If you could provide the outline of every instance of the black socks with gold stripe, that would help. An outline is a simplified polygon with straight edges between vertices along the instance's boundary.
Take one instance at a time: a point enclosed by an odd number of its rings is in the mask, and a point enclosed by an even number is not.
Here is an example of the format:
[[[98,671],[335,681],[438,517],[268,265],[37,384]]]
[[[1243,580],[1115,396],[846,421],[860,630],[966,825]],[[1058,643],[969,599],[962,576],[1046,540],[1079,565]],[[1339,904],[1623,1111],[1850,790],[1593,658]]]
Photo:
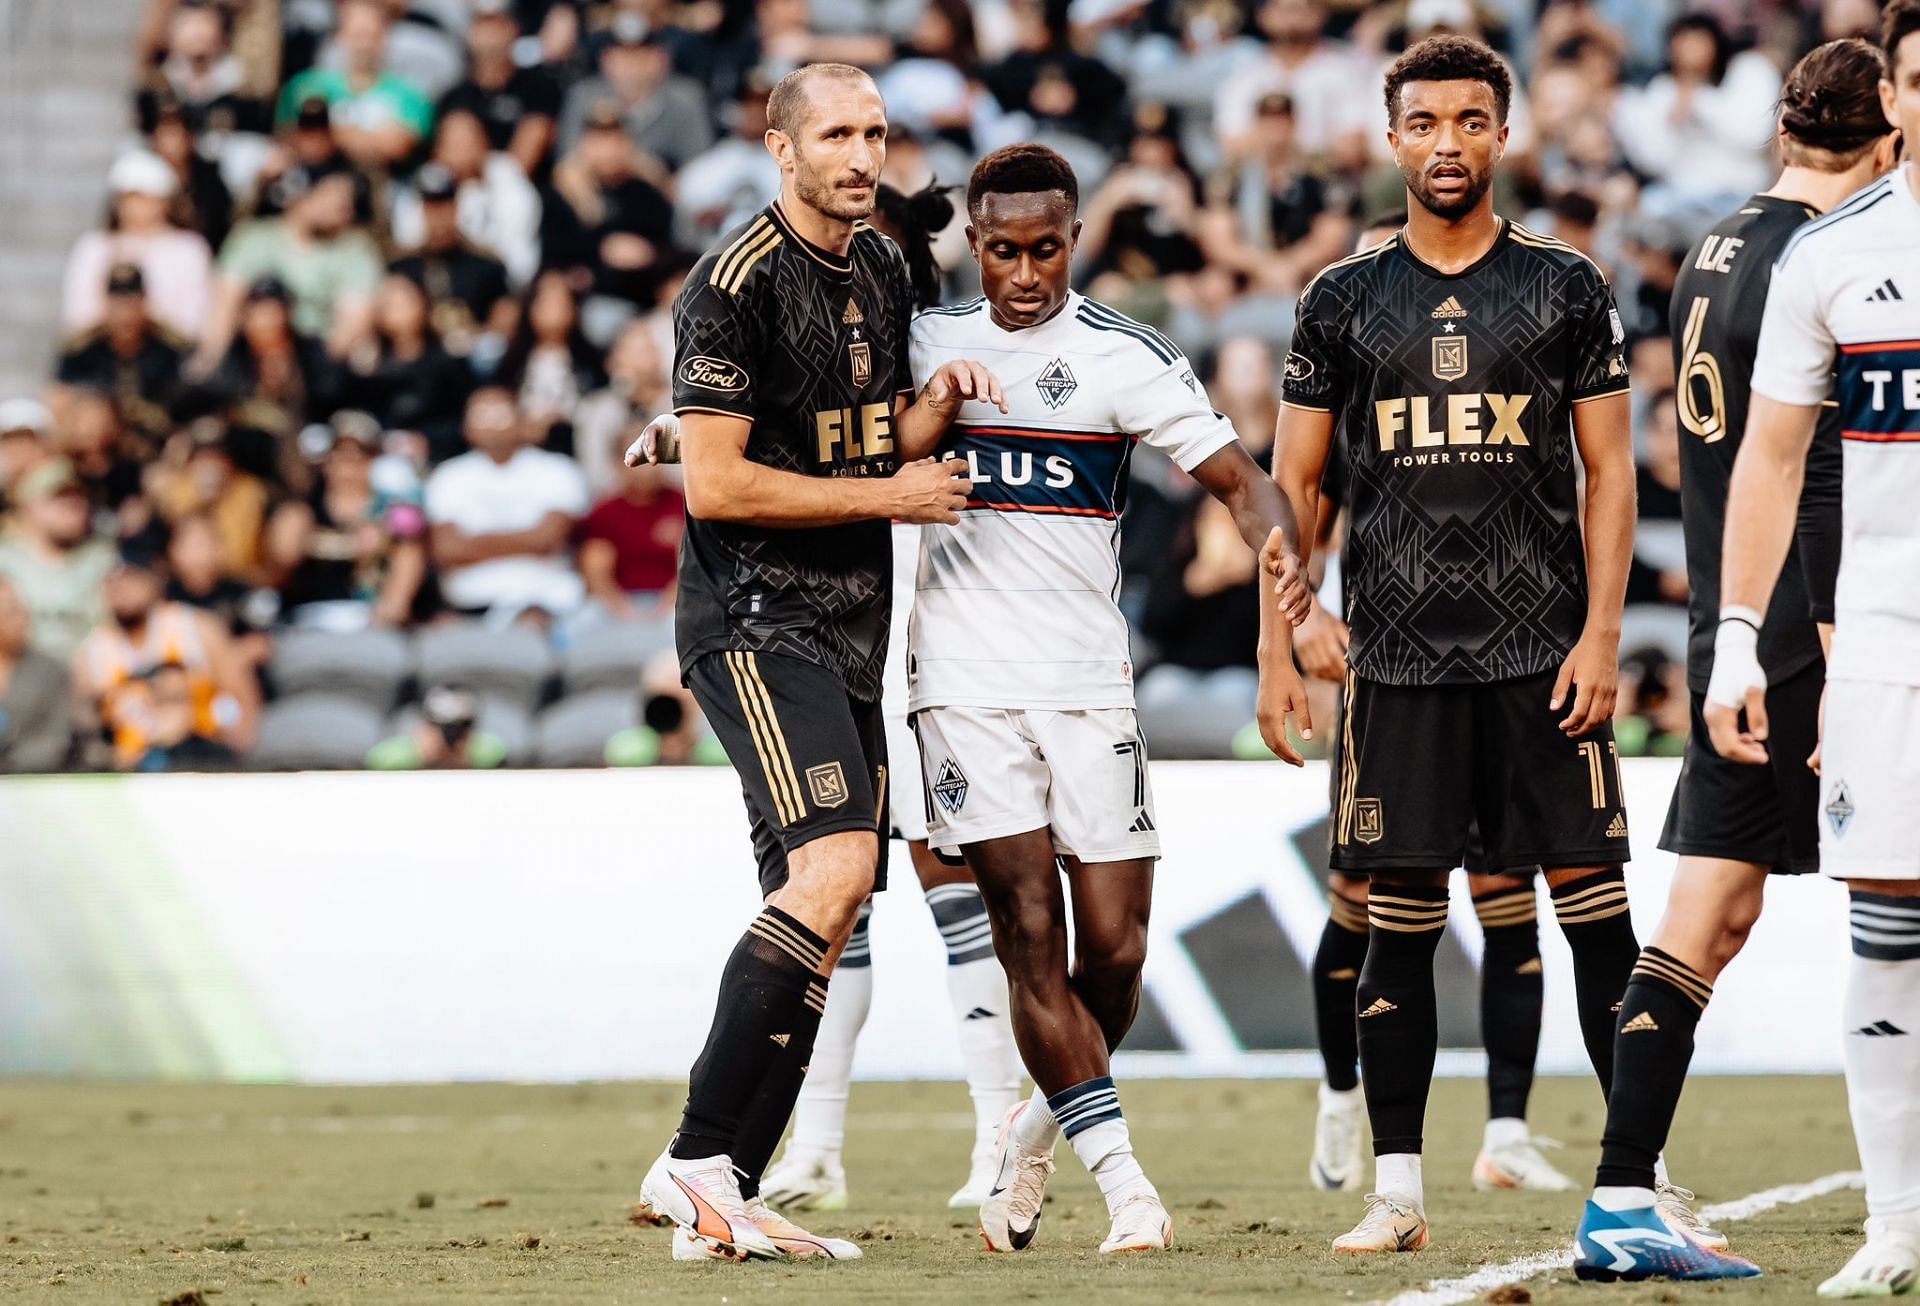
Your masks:
[[[1356,990],[1368,947],[1368,928],[1366,907],[1335,894],[1330,894],[1330,914],[1312,964],[1312,982],[1318,1043],[1327,1087],[1344,1093],[1358,1085],[1358,1057],[1356,1015]]]
[[[723,970],[716,1011],[706,1044],[691,1073],[688,1099],[679,1130],[668,1150],[675,1159],[696,1159],[726,1154],[752,1177],[765,1165],[791,1113],[825,1005],[828,981],[822,973],[828,942],[778,907],[767,906],[744,933]],[[766,1144],[755,1168],[747,1167],[762,1140]]]
[[[1713,990],[1691,967],[1650,945],[1635,964],[1621,1005],[1615,1041],[1615,1083],[1608,1102],[1608,1112],[1596,1182],[1598,1186],[1652,1189],[1655,1185],[1655,1163],[1666,1142],[1693,1054],[1695,1031]]]
[[[1433,1074],[1438,1042],[1434,966],[1435,952],[1446,928],[1448,896],[1444,878],[1435,884],[1409,884],[1374,878],[1368,899],[1369,942],[1357,992],[1358,1048],[1375,1156],[1421,1152],[1424,1114]]]
[[[1488,1059],[1489,1119],[1521,1120],[1526,1117],[1541,1032],[1544,977],[1539,944],[1535,885],[1530,880],[1523,887],[1494,890],[1474,897],[1473,904],[1484,934],[1480,995],[1481,1032]]]
[[[1556,917],[1572,953],[1578,1016],[1584,1042],[1604,1093],[1610,1095],[1614,1079],[1614,1020],[1640,952],[1632,924],[1622,868],[1615,866],[1550,888]]]

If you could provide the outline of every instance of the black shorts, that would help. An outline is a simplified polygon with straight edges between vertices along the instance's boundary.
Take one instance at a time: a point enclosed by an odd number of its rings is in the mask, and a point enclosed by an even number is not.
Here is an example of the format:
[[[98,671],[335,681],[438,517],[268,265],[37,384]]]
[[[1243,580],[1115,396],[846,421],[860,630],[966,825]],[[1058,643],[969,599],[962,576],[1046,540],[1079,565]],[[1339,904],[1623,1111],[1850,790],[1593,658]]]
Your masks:
[[[880,704],[853,698],[835,672],[805,660],[776,654],[727,651],[702,655],[687,670],[684,678],[742,781],[763,896],[771,895],[787,883],[787,856],[802,845],[826,835],[851,830],[875,831],[879,845],[874,891],[885,889],[888,850],[887,751]]]
[[[1462,864],[1477,819],[1487,872],[1516,873],[1529,870],[1612,865],[1627,861],[1629,843],[1611,722],[1573,740],[1558,728],[1569,707],[1548,708],[1556,673],[1479,685],[1416,687],[1371,682],[1348,673],[1329,861],[1335,870],[1362,872],[1451,868]]]
[[[1818,740],[1818,717],[1826,666],[1819,660],[1766,689],[1769,733],[1767,765],[1751,765],[1722,758],[1713,748],[1703,715],[1704,693],[1691,694],[1691,732],[1659,846],[1678,855],[1719,858],[1764,866],[1781,875],[1819,871],[1819,779],[1805,763]]]
[[[1460,866],[1470,876],[1497,874],[1529,874],[1538,870],[1539,866],[1513,867],[1501,873],[1489,869],[1486,852],[1476,817],[1470,825]],[[1343,782],[1342,751],[1346,702],[1344,694],[1336,700],[1334,724],[1329,756],[1330,807],[1337,811],[1340,803],[1340,789]],[[1364,872],[1351,872],[1355,878],[1364,878]]]

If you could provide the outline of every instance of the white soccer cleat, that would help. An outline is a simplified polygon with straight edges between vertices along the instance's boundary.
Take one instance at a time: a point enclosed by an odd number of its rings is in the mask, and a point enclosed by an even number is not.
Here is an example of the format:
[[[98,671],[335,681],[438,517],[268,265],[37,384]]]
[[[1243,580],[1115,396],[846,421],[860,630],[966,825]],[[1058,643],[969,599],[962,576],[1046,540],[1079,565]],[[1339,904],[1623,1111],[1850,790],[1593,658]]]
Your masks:
[[[1322,1191],[1342,1191],[1359,1187],[1364,1173],[1363,1134],[1365,1119],[1364,1101],[1358,1088],[1339,1093],[1321,1085],[1309,1177],[1314,1187]]]
[[[1540,1152],[1542,1147],[1559,1148],[1560,1144],[1551,1139],[1531,1136],[1481,1150],[1472,1168],[1472,1186],[1479,1191],[1519,1190],[1561,1192],[1576,1190],[1574,1181],[1553,1167]]]
[[[838,1157],[820,1153],[796,1153],[790,1147],[787,1152],[767,1173],[761,1183],[761,1194],[769,1204],[782,1210],[835,1212],[845,1210],[849,1202],[845,1174]]]
[[[783,1253],[749,1218],[730,1156],[680,1161],[663,1152],[647,1173],[642,1185],[641,1199],[656,1212],[667,1217],[692,1240],[733,1259],[778,1259]],[[674,1259],[707,1259],[681,1255],[677,1239]]]
[[[863,1252],[856,1244],[848,1240],[828,1238],[811,1233],[774,1211],[760,1197],[746,1201],[746,1212],[749,1219],[784,1255],[797,1259],[817,1257],[836,1260],[862,1259]]]
[[[1654,1209],[1670,1229],[1683,1235],[1697,1246],[1714,1251],[1726,1251],[1731,1242],[1726,1234],[1715,1228],[1690,1205],[1697,1200],[1694,1191],[1663,1182],[1656,1182]]]
[[[994,1136],[990,1134],[977,1140],[971,1155],[969,1173],[965,1184],[947,1200],[948,1209],[974,1209],[982,1206],[991,1191],[997,1168],[997,1150]]]
[[[1172,1245],[1172,1221],[1157,1193],[1149,1191],[1128,1198],[1114,1213],[1110,1233],[1100,1246],[1100,1254],[1112,1254],[1169,1250]]]
[[[1349,1254],[1416,1252],[1426,1248],[1430,1238],[1428,1223],[1421,1208],[1408,1199],[1374,1193],[1366,1195],[1367,1208],[1364,1216],[1355,1229],[1331,1242],[1332,1251]]]
[[[741,1259],[735,1252],[723,1249],[712,1241],[694,1234],[684,1227],[675,1224],[671,1242],[671,1259],[676,1262],[718,1261],[728,1263],[737,1263]]]
[[[1869,1217],[1865,1225],[1867,1242],[1840,1271],[1818,1286],[1818,1296],[1825,1299],[1841,1299],[1896,1296],[1911,1293],[1920,1275],[1920,1241],[1911,1230],[1896,1226],[1888,1219]]]
[[[1037,1234],[1047,1182],[1056,1167],[1051,1152],[1035,1153],[1022,1148],[1014,1134],[1013,1123],[1030,1104],[1024,1100],[1013,1107],[1003,1119],[997,1133],[992,1182],[980,1208],[980,1232],[987,1249],[996,1253],[1028,1249]]]

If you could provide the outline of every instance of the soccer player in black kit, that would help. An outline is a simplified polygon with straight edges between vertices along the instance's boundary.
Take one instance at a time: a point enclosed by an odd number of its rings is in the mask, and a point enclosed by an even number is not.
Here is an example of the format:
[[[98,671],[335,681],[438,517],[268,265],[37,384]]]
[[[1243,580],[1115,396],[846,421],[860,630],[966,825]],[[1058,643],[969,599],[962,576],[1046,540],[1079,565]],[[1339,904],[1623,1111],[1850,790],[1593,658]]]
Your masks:
[[[1634,969],[1622,1003],[1615,1043],[1615,1071],[1595,1192],[1582,1222],[1575,1270],[1582,1280],[1749,1277],[1758,1269],[1738,1258],[1700,1253],[1725,1248],[1726,1238],[1660,1197],[1656,1166],[1671,1127],[1711,987],[1739,951],[1760,914],[1767,876],[1819,870],[1818,778],[1812,769],[1840,549],[1842,449],[1837,408],[1827,407],[1807,457],[1794,544],[1757,633],[1759,659],[1767,675],[1768,761],[1757,767],[1717,754],[1704,715],[1721,607],[1722,542],[1732,470],[1745,431],[1759,334],[1775,261],[1796,231],[1892,166],[1898,140],[1879,105],[1882,53],[1863,40],[1827,42],[1793,68],[1781,96],[1776,138],[1784,166],[1776,182],[1717,224],[1692,251],[1675,285],[1671,311],[1681,437],[1682,509],[1690,588],[1688,670],[1693,729],[1659,846],[1680,856],[1665,914]]]
[[[766,142],[783,172],[780,199],[721,240],[694,268],[675,306],[674,407],[681,419],[688,519],[681,557],[675,631],[683,674],[743,781],[765,908],[748,927],[722,972],[716,1016],[691,1080],[680,1128],[644,1179],[642,1200],[675,1223],[675,1260],[860,1256],[854,1243],[813,1236],[770,1211],[757,1185],[792,1111],[825,1006],[828,978],[868,894],[884,886],[887,769],[880,703],[891,606],[890,520],[954,523],[971,489],[960,460],[897,463],[898,443],[932,448],[968,397],[1005,405],[992,374],[970,361],[947,363],[913,401],[907,348],[913,289],[899,248],[861,221],[872,213],[886,147],[885,105],[867,74],[844,64],[806,66],[779,82],[769,99]]]
[[[1330,862],[1335,870],[1369,874],[1369,942],[1358,988],[1359,1053],[1376,1160],[1376,1187],[1359,1226],[1332,1244],[1340,1252],[1418,1251],[1429,1239],[1420,1171],[1423,1120],[1437,1046],[1433,957],[1447,920],[1447,871],[1458,864],[1477,816],[1489,871],[1542,866],[1574,963],[1581,1032],[1604,1089],[1611,1079],[1612,1013],[1637,953],[1621,869],[1629,845],[1611,732],[1621,617],[1635,512],[1624,336],[1604,275],[1577,250],[1496,216],[1489,190],[1505,141],[1511,82],[1503,62],[1478,41],[1442,35],[1415,44],[1387,72],[1388,137],[1408,186],[1409,222],[1395,237],[1326,269],[1303,293],[1284,376],[1276,475],[1300,522],[1316,522],[1323,470],[1336,434],[1349,467],[1351,525],[1345,553],[1349,671]],[[1586,471],[1584,539],[1574,472],[1575,447]]]

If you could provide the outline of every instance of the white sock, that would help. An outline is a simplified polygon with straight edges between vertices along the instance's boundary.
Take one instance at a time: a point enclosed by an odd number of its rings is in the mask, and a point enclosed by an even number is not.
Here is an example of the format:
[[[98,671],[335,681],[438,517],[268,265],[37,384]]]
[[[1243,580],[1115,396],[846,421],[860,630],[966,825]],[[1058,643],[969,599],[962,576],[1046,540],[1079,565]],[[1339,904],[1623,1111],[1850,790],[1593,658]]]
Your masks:
[[[1851,1115],[1866,1182],[1867,1210],[1874,1217],[1910,1216],[1920,1211],[1920,900],[1854,892],[1851,909],[1853,946],[1845,1004],[1844,1060]]]
[[[1023,1068],[1013,1037],[1007,981],[993,949],[987,911],[976,885],[938,885],[925,894],[948,953],[947,986],[954,1013],[965,1074],[976,1117],[976,1142],[990,1141],[1004,1114],[1019,1100]]]
[[[1654,1166],[1656,1183],[1657,1186],[1671,1186],[1671,1182],[1668,1168],[1663,1152],[1656,1157]]]
[[[1375,1157],[1376,1173],[1375,1191],[1382,1195],[1406,1200],[1423,1209],[1424,1197],[1422,1178],[1422,1159],[1419,1153],[1381,1154]]]
[[[817,1157],[832,1171],[841,1169],[851,1073],[856,1041],[870,1011],[874,980],[867,935],[870,904],[862,907],[860,918],[830,980],[829,995],[808,1069],[795,1108],[787,1155]]]
[[[1318,1100],[1321,1110],[1349,1112],[1361,1110],[1365,1107],[1360,1086],[1344,1091],[1332,1089],[1322,1081],[1318,1090]]]
[[[1111,1216],[1126,1201],[1139,1194],[1156,1192],[1133,1153],[1128,1126],[1124,1118],[1114,1118],[1088,1127],[1075,1134],[1069,1141],[1075,1153],[1090,1172],[1099,1186]]]
[[[1648,1209],[1654,1205],[1655,1194],[1652,1189],[1627,1186],[1602,1186],[1595,1189],[1592,1196],[1593,1203],[1604,1211],[1617,1212]]]
[[[1486,1124],[1483,1139],[1483,1147],[1489,1151],[1505,1146],[1529,1141],[1530,1134],[1524,1118],[1490,1118]]]
[[[1046,1094],[1037,1085],[1026,1109],[1016,1120],[1011,1134],[1024,1152],[1053,1154],[1062,1130],[1051,1112]]]

